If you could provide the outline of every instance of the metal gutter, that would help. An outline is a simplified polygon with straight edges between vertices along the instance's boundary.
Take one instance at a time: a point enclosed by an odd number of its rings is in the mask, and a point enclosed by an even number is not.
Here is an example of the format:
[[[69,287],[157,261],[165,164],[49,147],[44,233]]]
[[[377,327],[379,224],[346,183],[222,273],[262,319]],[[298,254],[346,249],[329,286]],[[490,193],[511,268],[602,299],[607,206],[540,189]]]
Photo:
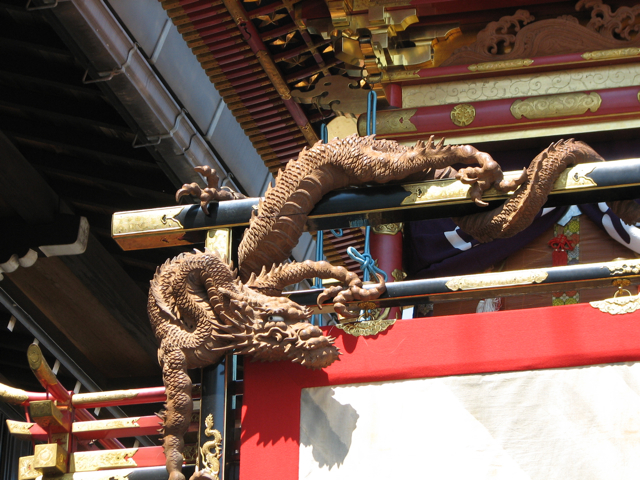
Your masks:
[[[134,147],[152,146],[161,156],[182,182],[203,182],[192,168],[198,165],[209,165],[217,171],[219,177],[234,188],[240,189],[228,175],[228,169],[217,157],[183,107],[178,103],[151,66],[137,44],[128,34],[106,5],[101,0],[71,0],[49,10],[65,29],[91,63],[96,72],[94,76],[86,75],[85,82],[108,82],[108,86],[117,96],[124,107],[143,132],[143,138],[134,140]]]

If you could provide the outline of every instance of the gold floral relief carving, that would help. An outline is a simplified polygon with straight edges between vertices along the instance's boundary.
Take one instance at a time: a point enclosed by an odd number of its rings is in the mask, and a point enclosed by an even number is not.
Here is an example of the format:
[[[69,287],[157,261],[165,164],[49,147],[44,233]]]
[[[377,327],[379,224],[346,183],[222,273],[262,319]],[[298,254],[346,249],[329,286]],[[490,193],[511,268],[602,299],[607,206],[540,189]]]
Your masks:
[[[394,269],[392,272],[392,276],[396,282],[400,282],[405,280],[408,275],[407,274],[407,273],[399,269]]]
[[[458,126],[462,127],[467,126],[472,123],[475,118],[476,114],[476,110],[472,105],[468,104],[459,104],[454,107],[451,112],[450,117],[453,123]]]
[[[588,60],[598,60],[607,59],[622,58],[631,56],[635,56],[640,54],[640,48],[630,47],[631,48],[626,48],[603,50],[587,52],[581,55],[583,59]]]
[[[576,115],[582,115],[588,111],[595,112],[599,109],[602,101],[601,97],[597,93],[593,92],[589,94],[575,93],[536,97],[528,98],[524,100],[516,100],[511,106],[510,110],[513,116],[517,119],[524,117],[528,119],[535,119]]]
[[[470,79],[456,81],[403,86],[403,108],[415,108],[430,106],[466,103],[481,101],[579,92],[622,87],[636,86],[640,84],[640,63],[627,64],[551,72],[526,73],[501,77]]]
[[[126,234],[133,232],[160,230],[169,230],[167,229],[178,230],[184,227],[176,217],[180,214],[185,207],[181,206],[178,207],[172,207],[155,209],[144,211],[121,212],[114,214],[112,222],[112,235]]]
[[[52,443],[50,444],[39,444],[34,446],[33,467],[34,469],[39,470],[46,474],[58,474],[64,472],[66,467],[67,451],[58,444]]]
[[[611,298],[600,301],[596,301],[590,302],[590,305],[604,313],[608,313],[614,315],[632,313],[639,309],[640,309],[640,297],[636,295],[634,296],[623,296]]]
[[[515,59],[509,60],[490,62],[486,62],[477,64],[468,65],[468,69],[473,72],[479,71],[480,72],[492,71],[508,69],[527,67],[534,63],[534,60],[530,59]]]
[[[340,323],[335,326],[353,336],[372,336],[384,331],[394,324],[396,320],[394,319],[383,319],[379,320],[373,320],[344,323]]]
[[[194,464],[197,462],[199,451],[199,446],[196,444],[185,444],[183,452],[183,459],[186,464]]]
[[[611,262],[604,265],[603,268],[608,268],[612,275],[629,274],[636,274],[640,273],[640,260],[623,260],[625,261]]]
[[[454,277],[445,284],[451,291],[462,290],[468,290],[498,287],[524,285],[543,282],[547,278],[548,274],[545,270],[530,270],[528,271],[514,271]]]

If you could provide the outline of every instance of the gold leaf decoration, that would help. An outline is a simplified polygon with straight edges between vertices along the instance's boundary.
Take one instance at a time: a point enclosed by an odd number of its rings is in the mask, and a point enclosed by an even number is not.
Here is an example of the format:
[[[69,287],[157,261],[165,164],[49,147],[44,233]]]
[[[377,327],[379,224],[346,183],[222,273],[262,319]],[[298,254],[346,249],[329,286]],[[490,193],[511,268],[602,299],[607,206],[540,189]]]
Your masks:
[[[285,36],[276,38],[271,44],[277,46],[281,46],[284,48],[290,43],[295,43],[297,40],[294,39],[296,32],[297,31],[294,31],[289,33]]]
[[[581,93],[572,93],[568,94],[534,97],[523,100],[516,100],[512,105],[510,109],[513,116],[517,119],[524,117],[528,119],[535,119],[576,115],[582,115],[588,111],[595,112],[599,109],[602,99],[598,93],[593,92],[589,94]]]
[[[298,55],[296,56],[285,60],[285,62],[289,64],[289,68],[291,68],[297,66],[302,66],[305,61],[309,58],[310,58],[310,55]]]
[[[277,25],[277,22],[281,19],[287,16],[286,14],[281,14],[274,12],[271,13],[266,15],[258,15],[257,18],[263,22],[260,25],[261,28],[270,25]]]

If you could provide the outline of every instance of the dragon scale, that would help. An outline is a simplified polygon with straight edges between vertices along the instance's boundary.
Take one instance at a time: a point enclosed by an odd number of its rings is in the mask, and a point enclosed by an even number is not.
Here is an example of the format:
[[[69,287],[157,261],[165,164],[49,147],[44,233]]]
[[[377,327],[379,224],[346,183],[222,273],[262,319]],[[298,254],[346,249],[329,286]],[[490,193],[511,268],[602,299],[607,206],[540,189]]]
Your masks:
[[[241,277],[244,281],[252,273],[258,273],[263,266],[270,267],[285,260],[295,246],[305,226],[307,216],[322,196],[335,189],[369,183],[383,183],[402,180],[411,175],[423,173],[422,178],[436,170],[449,166],[453,163],[477,163],[488,172],[494,173],[495,177],[491,183],[502,181],[502,174],[497,165],[488,155],[468,146],[443,146],[442,142],[436,145],[429,139],[426,144],[419,141],[414,147],[404,147],[392,141],[378,140],[374,136],[362,137],[353,135],[341,140],[337,139],[327,144],[318,143],[311,149],[303,149],[298,158],[289,162],[284,170],[279,171],[275,181],[275,187],[268,187],[264,200],[260,200],[258,211],[250,220],[250,228],[246,231],[238,250]]]

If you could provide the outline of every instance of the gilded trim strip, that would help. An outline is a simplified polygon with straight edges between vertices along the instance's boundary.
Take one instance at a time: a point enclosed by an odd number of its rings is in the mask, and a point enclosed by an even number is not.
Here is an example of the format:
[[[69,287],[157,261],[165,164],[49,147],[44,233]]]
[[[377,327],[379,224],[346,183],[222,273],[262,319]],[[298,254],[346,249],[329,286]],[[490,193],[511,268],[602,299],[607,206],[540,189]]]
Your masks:
[[[484,72],[501,70],[519,68],[530,66],[534,63],[534,59],[515,59],[511,60],[499,61],[491,62],[487,62],[476,64],[469,65],[468,69],[473,72]]]
[[[617,114],[597,117],[598,121],[592,122],[593,118],[582,117],[586,122],[575,125],[564,125],[565,119],[555,119],[522,124],[523,129],[500,132],[496,132],[494,127],[487,127],[494,131],[486,132],[476,128],[472,134],[456,129],[452,129],[446,132],[438,132],[434,140],[438,140],[444,135],[450,143],[475,145],[478,149],[480,144],[487,142],[510,140],[515,139],[534,138],[551,135],[557,138],[568,135],[572,136],[578,134],[588,132],[600,132],[626,130],[640,128],[640,119],[630,117],[637,116],[636,112],[628,114]],[[410,147],[415,145],[415,140],[404,140],[400,138],[399,144]],[[607,120],[614,117],[616,120]]]
[[[411,122],[411,118],[416,114],[417,109],[411,109],[407,110],[388,110],[377,113],[376,130],[377,134],[381,135],[386,134],[417,132],[418,130],[415,124]],[[358,122],[358,130],[361,135],[364,135],[366,131],[365,120],[365,116],[361,116]]]
[[[180,206],[176,207],[167,207],[155,209],[120,212],[113,213],[112,222],[112,236],[125,235],[130,235],[139,232],[144,232],[180,230],[183,226],[180,221],[176,218],[186,206]]]
[[[76,452],[71,455],[69,472],[88,472],[110,468],[131,467],[136,467],[137,465],[133,458],[139,449],[131,448],[129,449],[110,450],[98,451]]]
[[[526,285],[543,282],[548,276],[548,271],[541,269],[537,270],[504,272],[454,277],[445,284],[451,291],[464,290],[469,290],[522,285]]]
[[[469,195],[470,185],[465,184],[458,180],[448,179],[444,180],[427,181],[423,183],[409,184],[402,185],[403,188],[411,194],[402,201],[401,205],[410,205],[448,201],[456,201],[470,199]],[[483,198],[486,199],[502,197],[506,198],[506,195],[498,192],[493,188],[483,193]],[[522,172],[505,172],[504,175],[506,180],[518,178]]]
[[[636,56],[640,54],[640,48],[634,47],[628,48],[614,49],[586,52],[581,55],[583,59],[588,60],[598,60],[609,59],[622,58],[632,56]]]
[[[29,400],[29,396],[25,391],[8,386],[0,383],[0,400],[6,403],[15,404],[22,404]]]
[[[139,427],[138,421],[140,420],[140,417],[131,417],[133,418],[128,418],[91,421],[73,423],[72,428],[73,433],[92,431],[98,431],[116,429],[123,429]]]
[[[74,395],[72,402],[73,404],[82,403],[91,403],[118,400],[122,400],[134,398],[138,396],[138,392],[134,390],[113,390],[115,391],[98,392],[79,394]]]
[[[569,189],[591,187],[597,187],[597,183],[591,178],[588,175],[594,171],[596,167],[596,164],[579,164],[569,169],[567,169],[559,176],[554,185],[554,189]]]
[[[30,429],[36,424],[32,423],[24,422],[7,419],[6,423],[10,434],[22,440],[31,440],[31,433]]]

